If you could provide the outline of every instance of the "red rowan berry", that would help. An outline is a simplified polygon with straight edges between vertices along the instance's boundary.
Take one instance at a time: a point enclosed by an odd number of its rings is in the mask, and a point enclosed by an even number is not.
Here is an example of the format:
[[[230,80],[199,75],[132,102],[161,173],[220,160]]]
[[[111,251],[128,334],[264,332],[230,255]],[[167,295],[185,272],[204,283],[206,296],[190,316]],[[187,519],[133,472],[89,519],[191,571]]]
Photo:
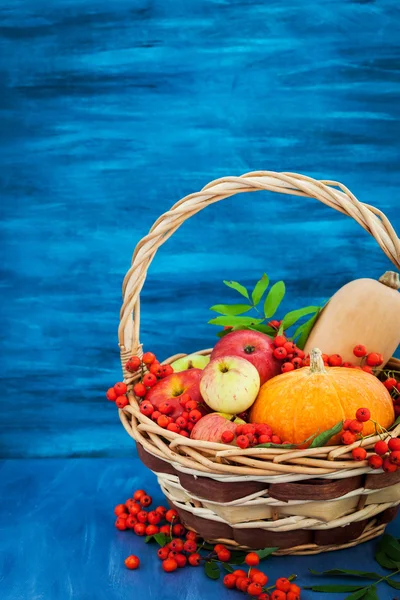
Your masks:
[[[253,582],[248,586],[247,593],[251,596],[255,597],[259,596],[262,592],[262,586],[258,583]]]
[[[343,429],[344,431],[349,430],[350,424],[353,420],[351,419],[346,419],[345,421],[344,419],[343,425]]]
[[[276,347],[273,353],[274,357],[279,360],[282,360],[286,358],[288,353],[287,352],[283,346],[278,346],[280,347]]]
[[[341,366],[345,368],[354,368],[354,365],[350,362],[343,362]]]
[[[272,328],[278,330],[281,324],[281,321],[277,320],[272,320],[268,322],[267,325]]]
[[[364,365],[362,368],[362,370],[368,373],[373,375],[374,373],[372,367],[367,365]]]
[[[129,401],[126,395],[122,395],[117,397],[115,403],[117,407],[121,409],[128,405],[129,403]]]
[[[381,354],[375,352],[367,354],[366,363],[368,366],[375,367],[380,365],[383,363],[383,359]]]
[[[140,408],[140,412],[146,416],[150,417],[153,414],[154,410],[154,406],[149,402],[145,401],[141,403]]]
[[[368,422],[371,416],[370,410],[367,408],[359,408],[356,412],[356,419],[361,422]]]
[[[157,422],[159,417],[161,416],[161,413],[157,410],[155,410],[151,415],[151,419],[155,422]]]
[[[143,378],[142,381],[143,384],[147,387],[152,387],[157,383],[157,379],[155,375],[151,373],[146,373]]]
[[[231,553],[228,549],[224,548],[217,553],[217,557],[219,561],[223,562],[227,562],[229,561],[231,557]]]
[[[376,454],[373,454],[368,457],[368,463],[370,467],[374,469],[378,469],[382,468],[383,462],[383,461],[382,457]]]
[[[129,513],[135,516],[142,510],[140,504],[136,502],[133,502],[129,504],[128,509]]]
[[[186,530],[182,524],[176,523],[178,524],[173,525],[172,530],[173,534],[176,536],[180,537],[185,535],[186,531]]]
[[[286,593],[286,592],[290,591],[290,585],[291,585],[290,581],[286,578],[279,578],[275,583],[276,589],[282,591]]]
[[[367,453],[365,449],[361,447],[357,447],[359,448],[354,448],[352,451],[352,456],[354,460],[358,461],[362,461],[366,459],[367,457]]]
[[[328,361],[329,366],[336,367],[338,367],[342,365],[342,357],[338,354],[334,354],[329,356]]]
[[[186,556],[180,553],[178,553],[175,557],[175,559],[178,565],[178,568],[182,568],[186,566],[187,562],[187,560]]]
[[[293,362],[284,362],[281,367],[281,371],[282,373],[286,373],[294,370],[295,368],[294,364],[291,363]]]
[[[400,438],[391,438],[388,442],[388,446],[389,450],[394,451],[399,451],[400,449]]]
[[[303,367],[303,359],[296,357],[291,362],[296,370]]]
[[[363,422],[360,421],[356,419],[353,419],[349,425],[349,431],[350,431],[355,434],[356,434],[360,433],[363,429]]]
[[[192,553],[194,554],[190,554],[188,558],[188,561],[191,566],[199,566],[201,561],[201,557],[200,554],[196,553]]]
[[[120,505],[116,505],[114,509],[114,513],[117,517],[124,513],[127,513],[128,511],[126,506],[124,505],[126,504],[118,504]]]
[[[139,358],[135,356],[133,356],[127,361],[125,365],[125,369],[130,372],[135,372],[140,366],[141,362]]]
[[[263,593],[258,596],[258,600],[270,600],[270,596],[266,593],[263,592]]]
[[[353,348],[353,354],[357,357],[362,357],[366,356],[367,352],[366,346],[359,344]]]
[[[141,506],[146,507],[150,506],[152,502],[152,497],[146,494],[145,494],[140,497],[139,501],[141,505]]]
[[[274,338],[274,345],[277,347],[283,347],[287,341],[287,338],[284,336],[279,336],[279,335]]]
[[[191,531],[187,531],[186,536],[185,536],[187,540],[191,540],[196,541],[198,539],[198,535],[195,532]]]
[[[354,443],[357,439],[355,434],[349,431],[344,431],[341,436],[341,440],[344,445],[350,445]]]
[[[392,391],[395,386],[396,386],[397,382],[395,378],[387,378],[383,383],[386,388],[390,391]]]
[[[193,423],[197,423],[202,417],[202,415],[200,411],[198,410],[191,410],[189,413],[189,420]]]
[[[178,564],[176,560],[168,558],[162,562],[162,566],[164,571],[167,572],[171,572],[175,571],[178,567]]]
[[[174,522],[178,522],[179,520],[179,516],[176,510],[174,509],[170,509],[166,512],[165,517],[166,521],[170,522],[168,523]]]
[[[221,442],[227,444],[231,443],[233,440],[235,436],[236,435],[232,432],[234,431],[227,430],[225,431],[223,431],[221,435]]]
[[[136,523],[137,523],[137,519],[135,515],[129,514],[126,519],[126,524],[127,528],[132,529],[133,529]]]
[[[271,442],[275,444],[281,444],[282,442],[281,438],[277,435],[272,435],[271,438]]]
[[[288,354],[294,353],[296,349],[295,343],[288,341],[283,346],[285,350],[286,350]]]
[[[300,596],[299,593],[291,591],[289,591],[286,596],[286,600],[300,600]]]
[[[171,432],[179,434],[181,430],[181,428],[176,423],[172,422],[173,423],[169,423],[167,427],[167,430],[171,431]]]
[[[183,548],[187,553],[192,554],[190,553],[195,553],[197,549],[197,545],[195,541],[191,539],[188,539],[184,544]]]
[[[119,382],[114,385],[114,390],[117,396],[125,394],[127,391],[127,387],[125,383],[123,382]]]
[[[173,368],[171,365],[167,364],[168,365],[161,365],[161,377],[164,378],[170,375],[174,372]]]
[[[254,552],[251,552],[247,554],[245,558],[245,562],[248,566],[253,567],[257,566],[259,564],[260,560],[259,556]]]
[[[273,591],[270,597],[270,600],[287,600],[287,596],[286,593],[280,590],[277,589]]]
[[[148,518],[148,514],[146,511],[142,510],[141,511],[137,513],[136,517],[139,522],[142,523],[147,523]]]
[[[126,567],[129,569],[133,570],[137,569],[140,565],[140,560],[137,556],[131,555],[126,558],[124,562]]]
[[[184,548],[184,541],[178,538],[173,538],[169,545],[171,549],[178,552],[182,552]]]
[[[185,403],[185,407],[186,411],[190,413],[190,411],[198,409],[197,408],[197,402],[193,400],[190,400]]]
[[[246,577],[241,577],[237,579],[236,586],[239,590],[245,593],[247,593],[248,588],[251,583],[251,582],[250,578]]]
[[[109,388],[106,393],[106,396],[109,401],[115,401],[117,397],[117,395],[114,389],[115,388]]]
[[[388,473],[395,472],[397,471],[397,465],[390,460],[390,457],[386,457],[383,461],[383,465],[382,467],[384,471]]]
[[[123,514],[125,514],[125,518],[124,519],[122,515],[118,516],[115,522],[115,527],[120,530],[122,531],[127,529],[126,519],[127,517],[126,513]]]
[[[142,383],[138,383],[133,386],[133,391],[136,396],[140,398],[146,397],[145,396],[147,392],[146,386]]]
[[[252,582],[257,583],[264,587],[268,581],[268,577],[263,573],[258,571],[254,573],[253,572],[253,568],[250,573],[250,577],[252,581]]]
[[[388,444],[382,440],[379,441],[375,443],[374,449],[375,453],[382,456],[386,454],[388,451]]]
[[[160,515],[161,518],[164,518],[167,511],[167,509],[166,508],[162,506],[158,506],[155,510],[154,512],[155,512]]]
[[[164,525],[160,527],[160,533],[162,533],[168,536],[170,535],[170,526],[168,525]]]
[[[141,497],[142,496],[146,494],[147,493],[143,490],[136,490],[133,495],[133,499],[136,501],[139,501]]]
[[[398,466],[400,465],[400,450],[394,450],[396,451],[392,451],[389,456],[390,461]]]
[[[154,510],[148,513],[148,520],[149,524],[156,525],[158,525],[161,520],[161,515],[155,510]]]
[[[136,535],[140,536],[144,536],[146,533],[146,525],[143,523],[139,522],[134,525],[134,531]]]
[[[247,577],[247,573],[243,570],[239,569],[235,570],[234,570],[232,574],[237,578],[239,578],[243,577],[243,578]]]
[[[236,577],[231,573],[224,576],[223,581],[224,586],[230,589],[231,589],[235,588],[236,584]]]
[[[184,429],[186,427],[187,423],[187,419],[186,419],[181,416],[176,419],[176,423],[179,427]]]
[[[159,527],[155,525],[151,524],[146,527],[146,536],[151,536],[156,534],[159,533]]]
[[[167,415],[161,414],[159,418],[157,419],[157,423],[160,427],[165,428],[167,427],[169,423]]]
[[[271,443],[271,436],[269,435],[263,434],[259,436],[258,441],[259,444],[264,444]]]
[[[236,443],[239,448],[244,449],[248,448],[250,444],[248,437],[244,435],[239,435],[236,439]]]
[[[170,549],[165,546],[158,549],[157,554],[160,560],[165,560],[168,558],[169,550]]]
[[[158,405],[158,409],[162,414],[167,415],[171,414],[174,410],[174,406],[173,405],[170,401],[166,400],[167,401],[162,402]]]
[[[156,359],[156,358],[154,354],[150,352],[147,352],[143,354],[142,359],[143,363],[147,365],[150,365],[154,363]]]
[[[255,431],[256,435],[272,435],[272,428],[267,424],[256,424],[255,427]]]
[[[160,378],[162,373],[162,369],[160,363],[156,361],[149,367],[149,372],[153,374],[158,378]]]

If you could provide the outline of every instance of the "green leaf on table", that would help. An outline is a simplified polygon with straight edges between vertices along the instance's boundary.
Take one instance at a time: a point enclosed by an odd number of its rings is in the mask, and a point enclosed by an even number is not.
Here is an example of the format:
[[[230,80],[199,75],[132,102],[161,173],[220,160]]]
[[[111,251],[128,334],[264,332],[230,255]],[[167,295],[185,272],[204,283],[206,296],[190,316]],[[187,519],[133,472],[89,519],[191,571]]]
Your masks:
[[[281,327],[285,330],[289,329],[293,325],[301,318],[306,315],[315,313],[319,311],[321,307],[315,306],[308,306],[303,308],[291,311],[285,315],[282,321]]]
[[[158,533],[153,536],[147,536],[149,537],[153,537],[158,544],[162,547],[163,547],[168,543],[171,541],[171,537],[166,535],[162,533]]]
[[[249,295],[247,290],[244,286],[237,282],[233,281],[228,281],[224,280],[223,283],[230,288],[231,288],[235,290],[248,299],[249,299]]]
[[[397,563],[387,556],[384,551],[378,550],[375,556],[375,559],[382,568],[393,570],[398,569],[400,565],[399,563]]]
[[[323,576],[327,575],[332,576],[338,575],[339,576],[352,576],[359,577],[367,579],[379,580],[382,576],[374,572],[370,572],[354,570],[338,569],[334,569],[321,572],[315,571],[317,570],[310,569],[310,572],[315,575],[319,575]]]
[[[252,298],[253,304],[256,305],[259,303],[269,284],[269,280],[268,276],[264,273],[261,279],[259,280],[255,286],[251,296]]]
[[[381,539],[378,546],[378,550],[383,552],[392,560],[398,562],[400,561],[400,542],[394,537],[388,534],[384,534]]]
[[[305,589],[311,589],[312,591],[332,593],[336,592],[339,593],[352,592],[357,591],[362,589],[360,585],[356,586],[352,585],[341,585],[329,584],[327,585],[305,586]]]
[[[324,446],[331,438],[333,436],[337,434],[342,430],[343,426],[343,421],[339,421],[336,425],[329,429],[316,436],[312,442],[309,447],[311,448],[315,448]]]
[[[261,550],[255,551],[255,552],[261,560],[265,558],[266,558],[279,549],[278,547],[269,547],[271,548],[266,548]]]
[[[206,575],[211,579],[216,580],[220,578],[220,570],[218,566],[215,562],[205,562],[204,568],[205,570]]]
[[[400,582],[397,582],[389,578],[385,580],[388,585],[393,588],[397,590],[400,590]]]
[[[364,597],[368,590],[368,588],[363,588],[351,594],[344,599],[345,600],[358,600]]]
[[[233,326],[240,325],[244,325],[246,326],[261,323],[262,319],[253,318],[251,317],[220,316],[215,318],[207,322],[210,324],[220,325],[227,326],[231,325]]]
[[[252,306],[248,304],[239,304],[229,305],[219,304],[211,307],[210,306],[210,310],[220,313],[224,315],[233,315],[233,316],[242,314],[250,310],[251,310]]]
[[[368,588],[366,594],[363,596],[361,597],[364,598],[366,600],[379,600],[379,598],[377,594],[377,590],[375,586],[371,586],[373,587]]]
[[[264,312],[265,318],[271,318],[275,314],[281,303],[285,294],[285,285],[283,281],[277,281],[271,288],[268,294],[264,303]]]
[[[304,349],[306,343],[312,329],[320,313],[319,309],[311,318],[297,328],[293,335],[293,339],[296,340],[297,338],[296,344],[300,349]]]
[[[234,570],[231,566],[230,564],[226,563],[222,563],[221,565],[223,569],[229,573],[232,573]]]

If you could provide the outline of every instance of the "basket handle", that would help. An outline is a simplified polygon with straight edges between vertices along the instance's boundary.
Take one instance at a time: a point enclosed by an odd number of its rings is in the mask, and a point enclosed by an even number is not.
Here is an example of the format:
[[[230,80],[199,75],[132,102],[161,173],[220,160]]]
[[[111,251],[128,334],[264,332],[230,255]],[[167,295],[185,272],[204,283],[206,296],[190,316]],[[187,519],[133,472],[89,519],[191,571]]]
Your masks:
[[[400,240],[386,215],[372,206],[362,203],[341,183],[325,180],[320,181],[306,176],[293,173],[282,173],[267,171],[258,171],[245,174],[239,177],[226,177],[212,181],[199,192],[188,195],[175,204],[171,209],[159,217],[148,233],[137,245],[132,258],[131,266],[124,279],[122,288],[123,296],[118,333],[122,364],[133,354],[141,356],[141,346],[139,338],[140,316],[140,293],[144,284],[148,269],[157,251],[187,219],[209,205],[239,193],[263,190],[313,198],[354,219],[369,233],[373,236],[383,251],[396,267],[400,270]]]

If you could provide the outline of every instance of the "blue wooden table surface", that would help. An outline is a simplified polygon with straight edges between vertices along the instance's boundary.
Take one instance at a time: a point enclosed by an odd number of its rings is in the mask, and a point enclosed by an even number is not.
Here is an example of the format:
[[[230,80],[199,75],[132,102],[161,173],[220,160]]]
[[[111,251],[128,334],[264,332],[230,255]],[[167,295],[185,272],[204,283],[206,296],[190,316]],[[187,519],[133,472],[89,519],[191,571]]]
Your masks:
[[[123,556],[140,543],[112,529],[111,507],[144,478],[154,491],[154,478],[137,464],[130,438],[124,433],[112,405],[104,400],[104,390],[121,377],[116,334],[123,276],[129,266],[132,250],[157,217],[180,198],[218,177],[259,169],[289,171],[342,181],[363,201],[384,211],[399,231],[398,157],[400,136],[398,3],[394,0],[279,1],[227,0],[56,0],[14,0],[0,7],[0,151],[1,344],[0,456],[3,460],[0,483],[2,529],[0,543],[6,551],[0,576],[0,599],[52,600],[160,596],[167,598],[212,598],[217,588],[193,569],[188,584],[183,575],[152,577],[149,559],[144,561],[145,580],[120,568]],[[207,307],[232,297],[221,281],[234,278],[250,286],[265,270],[273,280],[285,279],[289,293],[283,309],[324,302],[341,284],[360,276],[377,277],[392,266],[371,238],[353,221],[312,200],[261,193],[230,198],[196,215],[169,240],[151,265],[142,300],[142,342],[161,357],[211,346],[216,339]],[[370,561],[372,544],[352,551],[318,558],[319,566]],[[305,582],[310,559],[272,559],[271,572],[297,571]],[[218,587],[222,599],[228,594]]]

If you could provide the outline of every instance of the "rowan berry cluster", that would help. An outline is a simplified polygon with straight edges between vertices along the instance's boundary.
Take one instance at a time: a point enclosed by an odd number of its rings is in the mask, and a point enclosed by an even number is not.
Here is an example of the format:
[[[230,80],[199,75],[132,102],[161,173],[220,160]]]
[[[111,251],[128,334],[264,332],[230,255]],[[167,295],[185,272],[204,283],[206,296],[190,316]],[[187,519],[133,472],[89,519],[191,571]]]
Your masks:
[[[236,425],[236,431],[227,430],[221,433],[221,442],[228,444],[234,441],[239,448],[244,449],[267,443],[282,444],[281,438],[278,436],[273,434],[272,428],[267,424],[255,424],[248,423],[244,424]],[[284,443],[290,443],[288,442],[283,442]]]

